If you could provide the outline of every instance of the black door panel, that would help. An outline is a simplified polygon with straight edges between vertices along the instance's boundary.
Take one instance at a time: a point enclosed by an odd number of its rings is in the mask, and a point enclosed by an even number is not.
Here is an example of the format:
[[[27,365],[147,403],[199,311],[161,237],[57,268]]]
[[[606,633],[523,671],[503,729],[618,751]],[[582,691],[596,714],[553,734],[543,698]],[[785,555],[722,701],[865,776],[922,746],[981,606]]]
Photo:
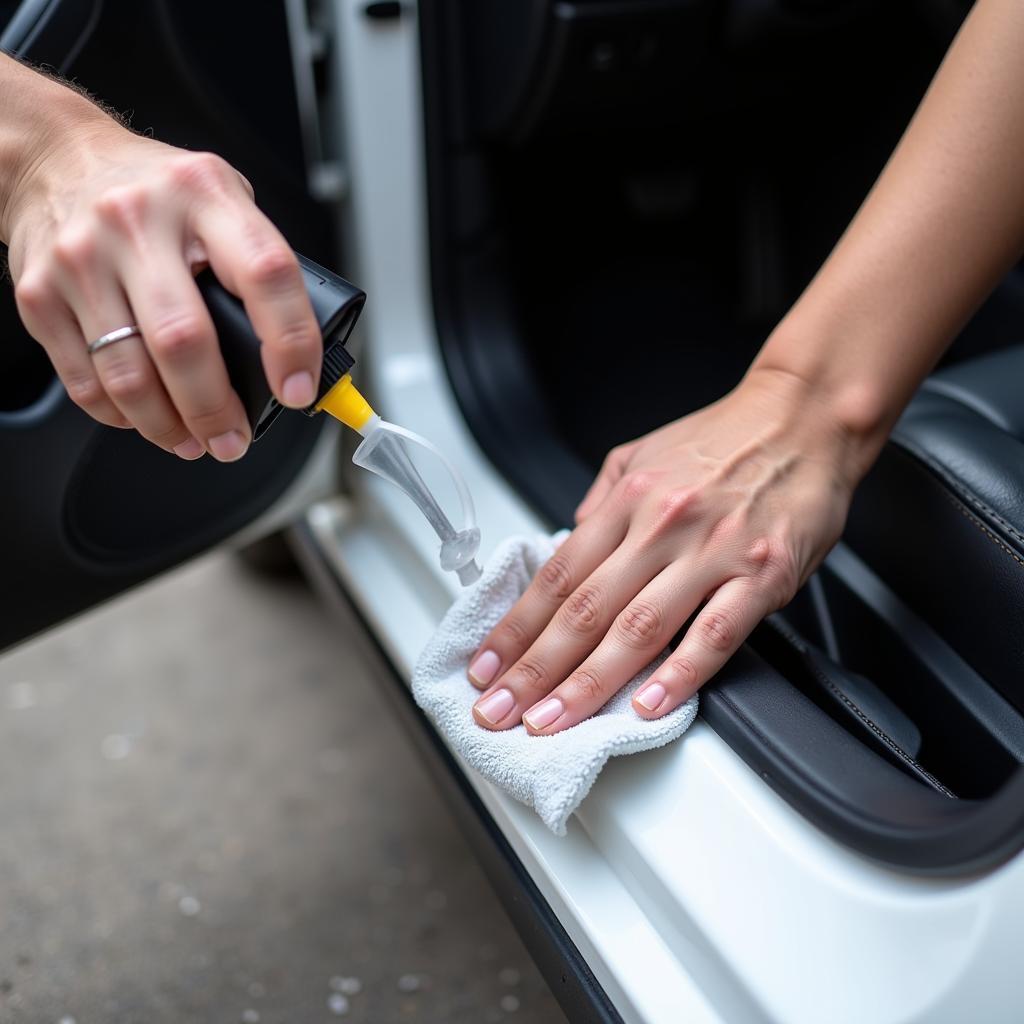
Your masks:
[[[268,509],[300,472],[320,432],[320,421],[288,414],[236,465],[220,465],[208,457],[188,465],[146,443],[133,433],[99,426],[69,402],[39,346],[25,332],[17,316],[10,282],[0,282],[0,531],[6,540],[0,555],[0,576],[4,583],[4,613],[0,620],[0,649],[216,543]],[[329,266],[338,265],[330,213],[308,195],[283,5],[185,0],[34,1],[27,5],[0,4],[0,16],[7,18],[3,44],[34,63],[59,69],[141,131],[186,148],[219,152],[250,179],[260,205],[298,250]]]
[[[24,0],[0,4],[0,48],[61,71],[65,70],[77,59],[88,44],[99,21],[104,0]]]

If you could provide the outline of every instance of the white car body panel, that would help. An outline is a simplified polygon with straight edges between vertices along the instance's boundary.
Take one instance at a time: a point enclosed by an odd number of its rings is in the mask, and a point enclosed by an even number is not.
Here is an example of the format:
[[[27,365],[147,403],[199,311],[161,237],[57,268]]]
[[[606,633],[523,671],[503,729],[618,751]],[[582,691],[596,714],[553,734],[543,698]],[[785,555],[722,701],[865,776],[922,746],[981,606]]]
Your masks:
[[[781,1022],[786,1024],[1005,1021],[1024,1020],[1024,988],[1018,972],[1024,904],[1024,856],[983,877],[934,880],[903,875],[875,865],[830,840],[787,805],[700,719],[682,740],[665,749],[610,762],[562,839],[551,834],[533,813],[467,770],[475,789],[626,1022]],[[361,327],[362,353],[356,371],[382,415],[429,436],[463,471],[476,502],[485,556],[501,537],[545,529],[479,451],[458,410],[441,360],[430,299],[418,37],[414,15],[385,23],[368,20],[357,0],[336,0],[335,66],[351,184],[353,275],[370,297]],[[436,540],[411,503],[387,483],[353,470],[353,496],[315,504],[307,516],[321,547],[405,680],[458,584],[438,566]]]

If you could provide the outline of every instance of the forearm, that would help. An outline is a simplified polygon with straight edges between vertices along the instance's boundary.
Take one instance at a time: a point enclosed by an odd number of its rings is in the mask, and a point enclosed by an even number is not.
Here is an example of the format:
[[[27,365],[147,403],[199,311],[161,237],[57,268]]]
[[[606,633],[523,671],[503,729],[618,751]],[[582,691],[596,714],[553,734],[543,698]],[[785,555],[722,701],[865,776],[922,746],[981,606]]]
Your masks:
[[[45,153],[53,148],[54,139],[66,139],[70,148],[75,140],[94,129],[117,128],[116,123],[84,96],[48,77],[33,71],[4,54],[0,54],[0,242],[9,243],[15,204],[27,201],[35,177],[34,173]]]
[[[958,36],[905,135],[853,222],[811,285],[769,339],[752,368],[783,370],[803,379],[832,406],[850,431],[862,438],[868,465],[910,397],[972,312],[1019,256],[1024,238],[1024,6],[1017,0],[980,0]]]

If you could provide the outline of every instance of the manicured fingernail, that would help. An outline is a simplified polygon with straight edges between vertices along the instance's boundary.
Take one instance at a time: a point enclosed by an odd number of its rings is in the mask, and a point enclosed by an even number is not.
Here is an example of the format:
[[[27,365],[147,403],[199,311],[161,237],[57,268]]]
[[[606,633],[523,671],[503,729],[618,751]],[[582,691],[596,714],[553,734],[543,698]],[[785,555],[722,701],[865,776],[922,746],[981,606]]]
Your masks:
[[[476,685],[482,687],[488,686],[494,678],[500,665],[500,659],[497,653],[487,649],[477,657],[473,663],[469,666],[468,673],[470,680]]]
[[[563,714],[565,708],[559,698],[551,698],[543,703],[531,709],[523,716],[526,723],[533,729],[540,730],[551,724]]]
[[[205,450],[199,441],[192,436],[188,439],[173,448],[174,453],[183,459],[191,461],[197,459],[205,454]]]
[[[313,379],[310,373],[305,370],[291,374],[284,382],[282,388],[282,398],[285,405],[292,407],[301,408],[311,405],[316,398]]]
[[[653,712],[662,704],[666,696],[666,690],[660,683],[654,682],[650,682],[646,687],[636,694],[634,698],[635,702],[647,710]]]
[[[221,462],[232,462],[241,458],[247,450],[247,442],[241,433],[235,429],[212,438],[208,442],[208,447],[212,455]]]
[[[509,690],[503,688],[498,690],[479,701],[476,705],[476,711],[490,724],[495,725],[500,723],[505,718],[515,705],[515,698]]]

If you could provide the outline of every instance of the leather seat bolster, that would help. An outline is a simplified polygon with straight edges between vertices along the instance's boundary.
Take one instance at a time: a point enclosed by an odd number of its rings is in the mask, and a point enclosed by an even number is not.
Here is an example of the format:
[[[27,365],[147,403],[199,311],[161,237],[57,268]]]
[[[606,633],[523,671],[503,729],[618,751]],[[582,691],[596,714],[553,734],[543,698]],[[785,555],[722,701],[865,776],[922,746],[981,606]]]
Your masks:
[[[913,400],[877,463],[859,489],[851,511],[846,538],[851,546],[984,677],[1018,707],[1024,709],[1024,348],[1016,348],[943,373]]]
[[[922,395],[942,395],[973,411],[978,415],[1011,436],[1024,440],[1024,344],[993,352],[981,357],[946,368],[930,377],[922,387]]]
[[[938,407],[938,402],[916,403],[893,432],[892,442],[915,457],[945,484],[951,495],[957,497],[1010,547],[1024,557],[1024,443],[953,402],[943,403],[944,408]]]

